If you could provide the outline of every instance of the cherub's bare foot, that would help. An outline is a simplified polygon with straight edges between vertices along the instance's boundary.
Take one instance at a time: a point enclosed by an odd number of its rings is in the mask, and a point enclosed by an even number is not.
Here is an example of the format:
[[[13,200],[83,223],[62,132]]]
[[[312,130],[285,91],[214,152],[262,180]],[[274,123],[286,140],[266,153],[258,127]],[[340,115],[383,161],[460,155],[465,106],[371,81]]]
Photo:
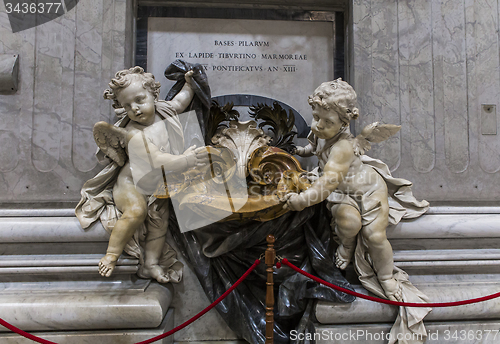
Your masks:
[[[379,280],[380,284],[384,290],[386,295],[389,299],[389,300],[401,302],[403,301],[402,296],[402,287],[400,282],[393,278],[388,279],[384,280]]]
[[[158,265],[153,265],[146,267],[145,265],[142,272],[144,275],[157,280],[160,283],[166,283],[170,282],[170,279],[163,269],[163,268]]]
[[[345,270],[349,264],[351,260],[352,255],[354,251],[354,247],[352,248],[346,248],[342,243],[337,249],[335,255],[335,263],[338,269]]]
[[[99,265],[99,272],[102,276],[107,277],[111,276],[112,273],[116,265],[117,260],[119,256],[112,254],[106,254],[100,261],[98,267]]]

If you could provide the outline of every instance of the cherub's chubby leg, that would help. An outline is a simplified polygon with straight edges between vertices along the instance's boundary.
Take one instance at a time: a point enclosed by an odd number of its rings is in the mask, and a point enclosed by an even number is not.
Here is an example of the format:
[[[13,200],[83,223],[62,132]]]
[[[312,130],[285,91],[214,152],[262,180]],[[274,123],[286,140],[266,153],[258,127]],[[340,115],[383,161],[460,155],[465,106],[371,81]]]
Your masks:
[[[393,274],[394,264],[392,247],[386,236],[386,228],[388,224],[389,205],[388,204],[386,191],[374,193],[370,198],[379,200],[381,204],[380,209],[374,221],[362,228],[361,233],[367,243],[369,253],[373,261],[374,269],[377,273],[377,277],[388,298],[395,301],[402,301],[402,295],[401,284],[393,278]]]
[[[147,205],[145,196],[138,192],[133,184],[124,178],[119,178],[113,189],[113,198],[118,209],[122,212],[122,216],[116,223],[111,233],[106,254],[99,262],[99,272],[102,276],[109,277],[112,273],[115,267],[117,259],[121,254],[125,246],[132,237],[139,226],[144,222],[147,215]]]
[[[356,241],[356,236],[362,227],[360,214],[358,210],[352,206],[347,204],[340,204],[336,206],[336,210],[334,214],[336,226],[335,231],[339,238],[340,244],[335,254],[335,263],[338,268],[344,270],[350,262],[355,249]]]
[[[160,258],[164,248],[168,224],[169,213],[167,208],[162,215],[162,222],[159,228],[153,225],[148,226],[148,230],[145,243],[145,257],[144,266],[142,270],[142,274],[155,279],[161,283],[165,283],[170,282],[170,279],[159,263]]]

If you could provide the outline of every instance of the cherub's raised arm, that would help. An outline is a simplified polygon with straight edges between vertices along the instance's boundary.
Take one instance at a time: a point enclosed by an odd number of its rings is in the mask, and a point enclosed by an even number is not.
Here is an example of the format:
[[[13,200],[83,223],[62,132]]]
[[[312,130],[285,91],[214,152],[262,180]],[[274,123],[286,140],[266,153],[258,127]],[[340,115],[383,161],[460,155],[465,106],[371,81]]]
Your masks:
[[[323,170],[323,175],[314,182],[310,188],[298,194],[292,194],[287,202],[288,206],[293,210],[301,210],[305,208],[321,202],[327,198],[332,192],[336,190],[339,185],[347,174],[350,166],[355,157],[351,143],[347,141],[339,141],[332,149],[329,159]]]
[[[191,86],[192,82],[193,70],[186,72],[185,77],[186,82],[181,90],[170,102],[177,112],[178,113],[182,113],[187,107],[190,103],[194,95],[193,89]]]

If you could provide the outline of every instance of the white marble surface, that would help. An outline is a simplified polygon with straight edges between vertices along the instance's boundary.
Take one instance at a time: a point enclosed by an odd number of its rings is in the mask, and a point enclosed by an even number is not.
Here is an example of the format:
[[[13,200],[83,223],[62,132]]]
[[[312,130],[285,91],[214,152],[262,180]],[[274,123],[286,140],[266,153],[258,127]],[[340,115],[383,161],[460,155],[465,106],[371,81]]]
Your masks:
[[[489,237],[500,237],[500,215],[497,207],[460,207],[454,210],[450,207],[444,207],[442,212],[431,210],[432,214],[423,216],[415,220],[401,222],[396,226],[390,226],[387,232],[390,239],[417,238],[433,238],[470,237],[480,238]],[[53,210],[40,210],[32,209],[31,213],[44,216],[34,217],[0,217],[0,239],[3,243],[10,242],[57,242],[70,240],[87,241],[107,241],[109,237],[100,223],[96,223],[87,230],[83,230],[75,217],[66,216],[56,217],[48,216],[52,214],[63,215],[69,215],[69,211],[63,209]],[[7,214],[16,215],[23,210],[2,210]],[[468,212],[468,214],[457,214],[460,212]]]
[[[453,250],[448,247],[449,242],[461,241],[463,246],[481,238],[490,237],[487,241],[492,242],[493,237],[499,237],[499,220],[496,206],[487,209],[464,207],[468,212],[477,214],[457,214],[457,210],[450,213],[426,215],[416,220],[401,222],[398,226],[389,228],[388,234],[395,249],[396,264],[409,270],[426,283],[434,282],[422,278],[423,271],[432,272],[441,269],[439,273],[449,273],[450,264],[454,264],[455,271],[469,267],[471,272],[488,272],[488,264],[494,264],[498,267],[500,253],[497,249],[485,250],[474,250],[482,247],[476,245],[470,249]],[[0,219],[0,238],[4,245],[12,246],[19,245],[33,245],[30,249],[17,250],[1,257],[0,262],[0,272],[4,271],[3,277],[9,268],[20,274],[31,269],[47,276],[71,270],[71,274],[89,273],[95,269],[95,264],[103,252],[95,252],[89,255],[80,251],[66,252],[65,257],[59,250],[73,243],[82,246],[86,240],[95,247],[95,242],[107,243],[107,235],[101,225],[97,224],[87,232],[82,230],[74,217],[51,217],[54,211],[31,209],[40,216],[34,218],[24,217],[5,217]],[[175,286],[175,294],[172,306],[176,308],[177,315],[176,323],[180,324],[208,305],[209,303],[198,281],[190,269],[186,267],[183,281]],[[223,340],[236,340],[236,335],[229,330],[215,310],[203,317],[195,326],[191,326],[176,334],[175,341]],[[66,244],[56,246],[58,252],[52,252],[53,256],[38,257],[32,256],[19,256],[19,252],[29,252],[33,254],[43,243],[33,244],[44,240],[50,246],[50,242],[66,242]],[[432,240],[441,240],[438,246],[431,250],[413,250],[406,246],[401,249],[394,244],[405,240],[415,244],[419,242],[426,243]],[[133,260],[124,259],[119,268],[135,269]],[[64,214],[64,208],[58,211]]]
[[[96,274],[98,270],[97,266],[104,253],[98,254],[74,254],[70,255],[66,254],[48,255],[31,255],[27,256],[23,255],[2,255],[0,258],[0,276],[11,275],[43,275],[66,274],[70,275],[81,274]],[[117,262],[116,270],[116,274],[135,274],[138,270],[139,259],[121,256]]]
[[[312,117],[310,107],[307,102],[308,97],[321,82],[333,80],[333,23],[327,22],[214,19],[158,18],[149,17],[148,22],[148,71],[153,73],[163,86],[159,97],[163,99],[173,82],[166,79],[163,75],[165,69],[171,61],[180,58],[192,63],[200,63],[207,66],[206,71],[213,96],[232,94],[250,94],[268,97],[281,101],[293,107],[309,122]],[[256,42],[266,42],[261,46],[249,46]],[[278,58],[263,58],[263,55],[274,55]],[[289,55],[293,58],[279,58],[279,55]],[[239,67],[245,69],[236,71],[230,70]]]
[[[496,238],[500,236],[500,215],[496,214],[461,214],[446,214],[444,215],[425,215],[417,219],[409,221],[401,221],[397,226],[388,226],[387,233],[389,239],[422,238],[428,239],[441,238]]]
[[[180,324],[189,319],[209,305],[210,303],[203,290],[196,276],[181,255],[178,259],[185,264],[184,272],[182,281],[174,286],[175,290],[171,307],[175,308],[176,314],[176,324]],[[237,336],[226,324],[222,318],[214,308],[194,324],[185,328],[174,334],[174,339],[176,343],[180,342],[209,343],[212,341],[233,341],[237,340]],[[172,242],[172,246],[175,247]]]
[[[28,243],[35,242],[47,242],[51,243],[60,242],[86,242],[84,241],[92,242],[109,241],[109,235],[104,229],[99,221],[95,223],[86,230],[82,229],[81,225],[76,217],[4,217],[0,219],[0,241],[4,243],[19,243],[24,242]]]
[[[435,322],[426,323],[426,328],[428,332],[428,337],[425,344],[441,344],[445,343],[460,344],[494,344],[498,343],[498,335],[495,336],[500,326],[500,322],[496,321],[473,321],[465,323],[447,322]],[[355,344],[359,343],[368,344],[386,344],[389,340],[380,338],[390,331],[391,325],[387,324],[370,324],[362,325],[332,325],[316,326],[317,339],[316,344],[329,344],[333,342],[336,344]],[[465,335],[465,339],[461,339],[461,334]],[[467,340],[469,333],[471,337]]]
[[[52,292],[48,290],[29,293],[25,292],[18,294],[0,292],[0,301],[2,305],[2,319],[26,331],[69,330],[99,330],[106,329],[155,328],[161,324],[172,301],[171,287],[166,287],[153,283],[145,290],[118,290],[96,292],[91,290],[83,291]],[[4,328],[0,328],[0,331],[9,331]]]
[[[15,54],[0,54],[0,92],[9,94],[17,91],[18,85],[19,55]]]
[[[468,169],[470,161],[469,155],[468,128],[467,88],[463,86],[467,83],[467,64],[465,32],[464,2],[458,1],[446,1],[442,2],[432,2],[432,13],[433,39],[432,38],[434,61],[434,99],[436,126],[436,151],[441,154],[444,150],[446,168],[455,173],[462,173]]]
[[[402,250],[394,252],[394,260],[400,262],[423,261],[430,261],[430,262],[439,260],[448,261],[462,261],[465,263],[470,260],[477,260],[481,261],[492,260],[496,260],[500,259],[500,249],[484,249],[479,248],[475,249],[468,249],[456,250],[452,249],[432,250],[426,250],[424,255],[421,250]]]
[[[376,120],[403,125],[402,133],[372,150],[371,155],[385,159],[396,175],[413,180],[416,197],[432,200],[499,200],[500,185],[496,183],[500,162],[498,153],[500,142],[497,135],[481,135],[481,104],[498,105],[500,91],[498,45],[498,0],[473,0],[465,2],[457,0],[423,2],[416,5],[408,1],[400,2],[353,1],[353,81],[360,100],[361,121]],[[127,2],[123,0],[80,2],[72,11],[50,23],[12,35],[4,5],[0,3],[0,53],[20,54],[19,91],[12,95],[0,95],[0,119],[3,125],[0,131],[0,201],[17,201],[78,200],[81,183],[96,173],[98,168],[88,172],[95,164],[93,156],[95,147],[90,136],[90,128],[95,120],[112,116],[108,105],[98,94],[113,72],[131,63],[131,26],[127,20]],[[299,97],[307,110],[306,97],[309,92],[302,92]],[[288,92],[290,87],[274,87],[281,92]],[[97,111],[87,111],[90,106]]]
[[[131,344],[146,340],[157,336],[166,332],[174,327],[174,310],[170,309],[166,315],[162,323],[156,329],[144,329],[128,330],[122,329],[118,330],[98,331],[69,331],[61,332],[57,331],[45,332],[34,332],[33,334],[45,339],[61,344],[118,344]],[[0,341],[4,344],[32,344],[33,341],[15,334],[0,333]],[[171,344],[174,338],[170,336],[155,343],[160,344]]]
[[[50,208],[46,209],[28,208],[4,208],[0,209],[0,218],[5,217],[71,217],[75,215],[75,211],[74,207],[70,208]]]
[[[498,32],[499,18],[499,6],[498,1],[486,0],[476,0],[472,2],[465,2],[466,35],[472,35],[472,39],[467,39],[467,55],[473,57],[468,65],[469,77],[467,81],[472,84],[476,91],[469,100],[470,112],[477,116],[481,114],[481,104],[493,104],[498,106],[498,99],[500,99],[500,64]],[[480,129],[480,122],[474,121],[471,127],[471,137],[478,140],[478,149],[479,155],[474,162],[478,164],[482,171],[487,174],[495,174],[500,171],[500,141],[497,135],[482,135]],[[500,125],[497,119],[497,134]],[[473,51],[473,55],[468,55]]]
[[[114,276],[110,278],[98,278],[92,279],[85,276],[87,278],[76,278],[70,279],[68,278],[57,280],[46,278],[40,278],[40,275],[36,280],[28,281],[14,281],[10,282],[3,277],[0,283],[0,290],[2,294],[31,293],[38,293],[50,291],[54,293],[62,291],[63,292],[92,292],[96,293],[117,291],[118,294],[122,294],[125,292],[143,293],[151,283],[151,280],[139,279],[134,276],[129,274],[128,276]]]
[[[376,1],[353,1],[353,83],[358,94],[360,113],[359,127],[374,120],[403,125],[399,136],[375,147],[369,154],[387,162],[396,176],[411,180],[415,185],[413,189],[416,196],[432,201],[460,200],[481,201],[499,201],[500,185],[496,182],[500,168],[500,149],[498,112],[495,116],[497,135],[484,135],[481,128],[482,104],[498,105],[500,89],[498,45],[499,39],[498,25],[500,8],[497,0],[476,0],[466,1],[456,0],[415,2],[407,0],[396,3],[390,0]]]
[[[421,275],[426,273],[438,275],[461,274],[487,274],[500,273],[500,250],[496,249],[485,249],[481,248],[469,249],[453,249],[447,248],[444,240],[443,245],[440,249],[412,250],[394,250],[394,261],[396,266],[404,270],[411,275]]]
[[[0,54],[20,54],[19,90],[14,94],[0,94],[0,119],[3,125],[0,131],[0,202],[21,201],[74,201],[79,199],[79,192],[82,184],[98,172],[94,155],[96,148],[90,130],[96,121],[114,117],[109,102],[102,100],[102,93],[111,76],[119,69],[129,66],[131,59],[131,11],[127,11],[127,2],[123,0],[93,0],[79,2],[75,8],[57,19],[36,27],[18,33],[12,34],[4,5],[0,3]]]
[[[57,254],[103,254],[107,248],[107,241],[91,242],[81,242],[75,241],[77,242],[67,242],[63,244],[47,242],[41,243],[26,242],[18,243],[0,243],[0,255],[18,255],[21,253],[25,253],[41,255],[48,254],[46,255]]]
[[[486,204],[483,206],[476,206],[478,207],[471,206],[467,206],[466,202],[460,202],[459,204],[445,205],[441,205],[438,203],[434,203],[427,212],[426,215],[437,214],[491,214],[500,214],[500,207],[494,203]]]
[[[316,318],[322,324],[347,324],[393,322],[396,317],[399,307],[374,302],[358,298],[351,304],[330,303],[323,301],[319,301],[316,307]],[[462,281],[457,280],[440,283],[425,284],[415,283],[415,286],[429,297],[430,302],[448,302],[457,301],[480,297],[492,294],[498,292],[498,288],[496,284],[492,282],[475,283],[472,280]],[[486,302],[456,307],[433,308],[432,312],[427,315],[424,321],[426,323],[430,321],[462,321],[475,320],[496,319],[500,310],[500,300],[495,299]],[[358,293],[369,294],[361,286],[356,286],[355,289]]]

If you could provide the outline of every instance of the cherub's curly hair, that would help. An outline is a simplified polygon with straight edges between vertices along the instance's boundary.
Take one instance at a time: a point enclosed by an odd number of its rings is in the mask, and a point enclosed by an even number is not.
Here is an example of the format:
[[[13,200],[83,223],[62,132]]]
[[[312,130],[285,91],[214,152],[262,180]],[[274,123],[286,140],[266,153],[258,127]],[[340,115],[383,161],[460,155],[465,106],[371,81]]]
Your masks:
[[[143,81],[142,84],[144,88],[153,94],[156,101],[159,95],[160,89],[160,83],[155,81],[154,75],[150,73],[145,73],[142,67],[137,66],[126,70],[128,69],[119,71],[115,74],[115,78],[112,78],[110,83],[108,84],[110,88],[105,90],[103,96],[106,100],[107,99],[113,100],[113,108],[121,108],[122,106],[117,100],[116,93],[125,88],[129,86],[134,80],[138,78]]]
[[[319,106],[327,110],[334,108],[336,109],[342,122],[348,124],[350,120],[358,119],[359,111],[356,105],[357,96],[351,85],[339,78],[333,81],[323,83],[314,91],[313,95],[309,95],[308,102],[312,107]]]

